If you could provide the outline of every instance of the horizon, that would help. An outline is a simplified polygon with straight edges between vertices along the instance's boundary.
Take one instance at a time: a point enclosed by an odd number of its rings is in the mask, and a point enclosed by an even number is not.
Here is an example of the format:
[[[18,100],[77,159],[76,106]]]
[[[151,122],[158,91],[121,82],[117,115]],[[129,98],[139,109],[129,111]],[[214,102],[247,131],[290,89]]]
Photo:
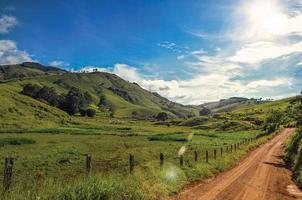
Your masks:
[[[260,0],[242,1],[226,0],[217,2],[207,1],[156,1],[151,4],[147,1],[93,1],[89,3],[78,1],[26,2],[5,0],[0,2],[0,60],[0,64],[15,64],[28,61],[36,62],[69,70],[89,70],[97,67],[100,71],[113,73],[130,82],[135,82],[147,90],[157,93],[173,101],[188,105],[196,105],[206,102],[211,102],[236,96],[250,98],[279,99],[296,95],[300,92],[302,83],[300,79],[302,74],[302,2],[298,0],[291,1],[285,0]]]

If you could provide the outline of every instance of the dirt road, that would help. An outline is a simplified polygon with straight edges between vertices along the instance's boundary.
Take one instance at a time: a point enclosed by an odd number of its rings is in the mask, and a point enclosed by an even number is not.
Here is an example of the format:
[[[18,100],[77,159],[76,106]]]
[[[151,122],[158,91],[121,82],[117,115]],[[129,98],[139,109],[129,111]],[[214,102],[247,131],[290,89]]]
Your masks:
[[[211,180],[208,180],[190,187],[181,192],[175,199],[180,200],[258,200],[281,200],[302,199],[302,194],[291,179],[291,173],[288,169],[287,170],[281,157],[283,152],[283,144],[287,138],[293,131],[293,129],[284,129],[281,133],[267,143],[252,152],[235,167],[229,171],[221,174]]]

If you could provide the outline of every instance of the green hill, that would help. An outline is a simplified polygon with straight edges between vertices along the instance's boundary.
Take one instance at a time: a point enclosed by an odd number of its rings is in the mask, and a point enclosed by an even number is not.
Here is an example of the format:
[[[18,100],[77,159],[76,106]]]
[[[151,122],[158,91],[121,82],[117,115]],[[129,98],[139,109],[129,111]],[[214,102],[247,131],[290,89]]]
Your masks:
[[[40,76],[45,75],[53,75],[66,73],[68,72],[64,70],[59,68],[48,66],[44,66],[38,63],[30,62],[25,62],[21,64],[9,65],[0,65],[0,81],[15,79],[19,79],[23,78]]]
[[[242,97],[232,97],[228,99],[223,99],[219,101],[214,102],[210,102],[199,105],[198,108],[200,108],[204,107],[209,109],[213,112],[229,112],[239,108],[243,106],[246,106],[258,104],[256,99],[250,99]]]
[[[135,83],[128,82],[113,74],[101,72],[87,73],[66,73],[58,70],[56,73],[46,74],[39,76],[7,81],[0,84],[0,99],[2,104],[0,108],[1,118],[0,127],[37,126],[42,126],[46,127],[55,125],[73,122],[73,117],[71,117],[61,110],[50,105],[46,102],[36,100],[20,93],[24,86],[29,83],[44,86],[53,87],[60,94],[66,94],[71,87],[75,87],[91,94],[93,100],[92,107],[97,108],[101,95],[105,96],[107,102],[115,111],[114,117],[121,118],[126,118],[133,117],[141,119],[148,119],[160,112],[166,112],[171,117],[185,117],[192,115],[198,114],[198,109],[172,102],[156,93],[152,93],[142,88]],[[31,67],[26,67],[25,72],[28,68],[32,69]],[[21,66],[18,65],[15,69]]]

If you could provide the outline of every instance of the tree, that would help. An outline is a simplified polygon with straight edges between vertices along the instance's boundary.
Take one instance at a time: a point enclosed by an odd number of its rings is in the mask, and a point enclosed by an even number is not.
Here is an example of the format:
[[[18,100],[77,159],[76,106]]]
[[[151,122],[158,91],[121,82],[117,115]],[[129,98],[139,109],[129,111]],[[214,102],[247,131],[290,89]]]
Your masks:
[[[37,85],[28,84],[24,86],[22,93],[26,95],[36,99],[45,101],[49,103],[51,105],[57,107],[61,104],[62,98],[61,96],[57,94],[54,88],[45,86],[42,89],[41,87]]]
[[[46,101],[51,105],[57,107],[60,105],[60,102],[58,102],[62,99],[60,99],[58,94],[56,92],[54,88],[52,88],[44,86],[44,87],[39,90],[36,96],[37,99],[42,99]]]
[[[23,87],[22,94],[29,96],[33,98],[36,98],[37,93],[40,91],[41,87],[35,84],[34,85],[32,84],[27,84]]]
[[[103,93],[100,97],[99,104],[98,105],[99,107],[103,107],[107,106],[107,99],[105,95]]]
[[[201,116],[206,115],[210,115],[211,114],[211,110],[205,107],[204,107],[199,111],[199,115]]]
[[[80,89],[74,87],[73,86],[65,97],[65,101],[63,105],[62,109],[68,113],[68,114],[73,115],[79,112],[81,110],[79,109],[84,109],[91,103],[92,99],[91,95],[88,93],[87,92],[83,93]]]
[[[164,112],[161,112],[157,114],[156,119],[159,121],[166,121],[168,118],[168,114]]]

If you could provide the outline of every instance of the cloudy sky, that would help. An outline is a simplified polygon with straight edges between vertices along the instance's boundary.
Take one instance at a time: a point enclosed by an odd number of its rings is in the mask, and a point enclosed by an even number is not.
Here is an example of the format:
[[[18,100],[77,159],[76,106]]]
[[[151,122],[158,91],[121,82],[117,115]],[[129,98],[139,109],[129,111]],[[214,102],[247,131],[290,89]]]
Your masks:
[[[98,67],[102,70],[114,73],[129,81],[138,83],[148,90],[155,91],[172,100],[186,104],[196,104],[236,96],[272,98],[276,99],[298,94],[302,89],[302,0],[138,0],[118,0],[82,1],[60,0],[46,1],[0,0],[0,64],[12,64],[27,61],[35,61],[76,71]]]

